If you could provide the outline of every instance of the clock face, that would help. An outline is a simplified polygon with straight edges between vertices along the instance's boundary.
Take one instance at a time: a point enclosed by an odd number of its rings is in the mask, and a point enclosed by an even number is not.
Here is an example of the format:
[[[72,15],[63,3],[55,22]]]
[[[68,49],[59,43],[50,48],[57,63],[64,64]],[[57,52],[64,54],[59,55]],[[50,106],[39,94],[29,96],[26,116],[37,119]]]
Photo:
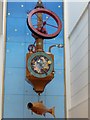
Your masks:
[[[53,61],[51,57],[45,53],[43,52],[39,52],[32,54],[28,60],[28,66],[29,72],[35,76],[35,77],[39,77],[40,78],[45,77],[51,73],[53,69]]]
[[[48,58],[42,55],[37,55],[39,56],[36,56],[32,59],[31,64],[31,66],[33,70],[34,71],[39,74],[44,74],[45,72],[46,76],[48,71],[49,71],[51,63],[52,63]]]

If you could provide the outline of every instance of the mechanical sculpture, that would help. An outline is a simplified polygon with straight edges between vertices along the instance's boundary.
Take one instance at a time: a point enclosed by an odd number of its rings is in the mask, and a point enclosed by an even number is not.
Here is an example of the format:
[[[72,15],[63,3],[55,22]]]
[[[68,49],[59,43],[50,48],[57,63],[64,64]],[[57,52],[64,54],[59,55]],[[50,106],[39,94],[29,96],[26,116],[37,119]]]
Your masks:
[[[49,114],[53,115],[54,119],[55,117],[55,107],[49,108],[46,107],[43,103],[43,101],[40,101],[38,102],[31,103],[30,101],[27,105],[27,108],[31,110],[33,110],[31,111],[39,115],[44,115],[45,117],[46,113],[51,113]]]
[[[55,37],[60,33],[62,26],[61,20],[59,18],[55,13],[47,9],[45,9],[41,1],[42,0],[38,0],[36,7],[31,11],[28,13],[27,24],[29,29],[32,33],[32,37],[33,36],[35,40],[34,44],[29,45],[28,47],[28,51],[29,51],[26,55],[26,76],[27,80],[33,87],[33,88],[38,95],[39,95],[43,92],[45,87],[54,77],[54,56],[51,52],[51,48],[54,47],[64,47],[61,44],[57,45],[50,46],[49,50],[50,51],[46,53],[43,48],[43,45],[44,39],[51,39]],[[53,25],[48,23],[48,21],[49,19],[54,20]],[[50,31],[47,30],[50,25],[51,29]],[[47,20],[44,20],[45,19]]]

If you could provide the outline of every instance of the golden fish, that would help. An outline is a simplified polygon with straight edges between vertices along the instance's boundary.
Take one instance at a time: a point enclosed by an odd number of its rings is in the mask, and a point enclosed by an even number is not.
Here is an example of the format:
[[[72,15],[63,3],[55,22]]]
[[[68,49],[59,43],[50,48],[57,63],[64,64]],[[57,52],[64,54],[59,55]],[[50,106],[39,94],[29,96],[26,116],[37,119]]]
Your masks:
[[[46,113],[50,113],[51,114],[55,117],[54,111],[55,109],[55,107],[54,107],[50,109],[46,108],[44,104],[43,105],[43,101],[39,101],[41,102],[37,102],[31,103],[31,102],[27,104],[28,109],[29,109],[33,110],[31,111],[39,115],[44,115],[44,117]]]

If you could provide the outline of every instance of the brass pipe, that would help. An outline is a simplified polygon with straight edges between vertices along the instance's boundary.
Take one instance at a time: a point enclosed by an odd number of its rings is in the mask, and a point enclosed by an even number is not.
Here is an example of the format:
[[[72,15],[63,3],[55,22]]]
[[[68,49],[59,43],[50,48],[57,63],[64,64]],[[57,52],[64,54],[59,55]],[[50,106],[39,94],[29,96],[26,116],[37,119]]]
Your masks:
[[[37,40],[36,38],[36,51],[38,52],[43,51],[43,39],[42,38],[38,38]]]

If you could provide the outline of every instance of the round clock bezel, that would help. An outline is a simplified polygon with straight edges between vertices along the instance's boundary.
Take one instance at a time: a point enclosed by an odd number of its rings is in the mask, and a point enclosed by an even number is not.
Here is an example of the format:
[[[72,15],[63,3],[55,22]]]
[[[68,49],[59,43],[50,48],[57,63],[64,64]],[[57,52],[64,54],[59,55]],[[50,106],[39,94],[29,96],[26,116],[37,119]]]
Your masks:
[[[49,75],[50,75],[53,70],[53,67],[54,65],[52,57],[47,54],[43,52],[39,52],[32,54],[28,59],[28,63],[27,64],[29,72],[34,76],[38,78],[43,78]],[[37,56],[43,56],[47,58],[51,61],[50,69],[48,70],[47,74],[43,73],[45,74],[39,74],[34,71],[31,66],[31,63],[32,59],[35,59],[33,58]]]

